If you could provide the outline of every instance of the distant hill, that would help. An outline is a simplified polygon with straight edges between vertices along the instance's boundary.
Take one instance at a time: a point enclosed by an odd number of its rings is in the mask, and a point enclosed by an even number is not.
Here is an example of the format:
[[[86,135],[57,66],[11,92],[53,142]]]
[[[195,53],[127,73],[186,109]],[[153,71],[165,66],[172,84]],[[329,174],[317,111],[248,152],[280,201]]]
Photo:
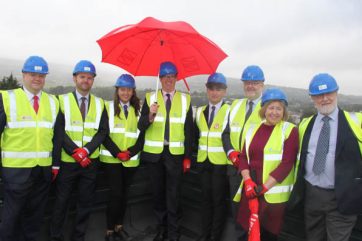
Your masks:
[[[50,73],[46,81],[46,89],[52,89],[58,86],[73,86],[71,72],[72,74],[73,66],[69,65],[54,63],[49,62],[50,69]],[[288,97],[289,101],[294,107],[298,107],[298,105],[307,104],[311,105],[311,100],[306,89],[302,89],[282,86],[284,87],[279,87],[284,90]],[[19,80],[21,80],[21,69],[24,61],[10,59],[0,58],[0,79],[4,76],[8,76],[12,73]],[[122,70],[118,71],[105,71],[98,67],[98,74],[96,78],[95,87],[100,87],[104,88],[113,86],[114,83],[119,74],[123,72]],[[192,93],[196,95],[197,92],[201,94],[204,99],[205,97],[205,83],[207,79],[208,75],[202,75],[188,78],[186,78]],[[235,78],[228,78],[228,99],[241,98],[242,96],[242,84],[240,80]],[[136,80],[137,89],[141,90],[146,89],[156,89],[156,77],[137,77]],[[362,96],[340,95],[339,98],[339,105],[344,106],[348,106],[353,109],[353,105],[362,105]],[[177,84],[177,89],[183,91],[187,91],[182,79]],[[112,93],[111,88],[105,92]],[[270,87],[268,84],[266,87]]]

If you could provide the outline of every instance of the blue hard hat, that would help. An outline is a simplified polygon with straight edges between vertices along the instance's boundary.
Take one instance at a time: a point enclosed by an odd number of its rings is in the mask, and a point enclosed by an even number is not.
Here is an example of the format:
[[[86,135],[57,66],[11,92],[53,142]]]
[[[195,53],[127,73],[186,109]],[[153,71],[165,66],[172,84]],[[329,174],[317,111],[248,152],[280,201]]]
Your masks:
[[[121,87],[132,88],[136,88],[135,81],[135,80],[131,75],[127,74],[121,74],[123,75],[119,76],[116,82],[115,87]]]
[[[242,75],[241,80],[244,81],[265,81],[264,74],[262,70],[259,66],[253,65],[249,65],[251,66],[246,67],[243,72]]]
[[[220,73],[214,73],[210,75],[207,80],[207,84],[222,84],[226,86],[227,81],[224,75]]]
[[[281,90],[277,88],[269,88],[265,90],[262,95],[261,104],[262,106],[266,103],[273,100],[277,100],[282,101],[288,106],[288,103],[287,98],[284,92]]]
[[[164,76],[170,74],[178,75],[177,74],[178,72],[176,66],[171,62],[164,62],[162,63],[161,63],[159,72],[159,76]]]
[[[319,95],[333,92],[338,91],[339,87],[335,79],[330,75],[326,73],[321,73],[314,76],[309,85],[309,93],[312,97],[314,95]]]
[[[22,69],[22,72],[28,72],[42,74],[48,74],[48,65],[46,61],[41,57],[37,56],[30,56],[25,62]]]
[[[73,75],[75,75],[79,73],[90,73],[96,76],[96,71],[95,67],[90,61],[86,60],[80,60],[75,66],[73,71]]]

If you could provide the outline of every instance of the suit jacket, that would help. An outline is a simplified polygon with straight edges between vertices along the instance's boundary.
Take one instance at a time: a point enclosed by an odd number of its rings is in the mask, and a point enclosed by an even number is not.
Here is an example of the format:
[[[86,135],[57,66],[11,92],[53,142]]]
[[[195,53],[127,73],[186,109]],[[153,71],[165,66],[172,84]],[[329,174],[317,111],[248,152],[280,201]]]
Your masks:
[[[362,214],[362,159],[359,147],[358,142],[351,129],[342,110],[340,108],[338,116],[338,126],[335,159],[335,186],[334,190],[336,195],[338,207],[339,211],[343,214]],[[303,138],[302,143],[300,161],[296,182],[287,206],[292,209],[303,203],[304,197],[305,181],[304,177],[305,173],[305,168],[306,158],[308,150],[308,146],[311,133],[316,118],[316,114],[309,123]]]
[[[185,138],[184,145],[185,149],[184,158],[187,158],[191,159],[192,151],[192,138],[193,124],[192,107],[191,102],[187,113],[185,122],[184,127],[184,132]],[[148,107],[146,97],[144,101],[142,106],[141,115],[138,124],[138,128],[141,132],[144,131],[144,133],[147,129],[152,123],[149,122],[149,105]],[[141,154],[141,160],[145,162],[155,162],[159,161],[160,158],[162,153],[158,154],[155,154],[142,151]]]
[[[109,131],[108,114],[107,116],[106,108],[104,108],[101,117],[99,127],[97,132],[93,137],[91,141],[87,143],[84,147],[88,149],[89,153],[89,155],[95,151],[102,143],[107,135],[108,135]],[[65,132],[64,136],[63,147],[65,151],[68,155],[72,155],[74,150],[74,149],[79,148],[67,134]],[[62,121],[64,122],[64,115],[65,114],[61,113],[62,117]],[[76,100],[77,100],[76,94],[74,90],[73,94]],[[89,109],[90,102],[91,102],[89,98],[88,105],[88,111]],[[92,98],[91,94],[90,96],[89,94],[90,98]]]
[[[61,121],[61,111],[59,110],[55,123],[54,128],[54,133],[52,141],[53,145],[52,157],[53,161],[52,166],[59,166],[61,154],[61,147],[63,139],[64,133],[64,122]],[[25,183],[28,179],[31,174],[32,168],[16,168],[2,167],[2,175],[4,182],[15,183]],[[4,108],[2,96],[0,93],[0,136],[4,130],[7,123],[7,117]],[[45,179],[51,181],[51,167],[42,167]]]

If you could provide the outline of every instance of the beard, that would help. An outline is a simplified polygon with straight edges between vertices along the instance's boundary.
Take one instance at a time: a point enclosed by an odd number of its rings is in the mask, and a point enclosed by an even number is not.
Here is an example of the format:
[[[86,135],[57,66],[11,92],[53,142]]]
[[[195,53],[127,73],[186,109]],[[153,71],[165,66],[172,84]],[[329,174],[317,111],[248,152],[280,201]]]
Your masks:
[[[328,115],[332,113],[335,109],[336,107],[337,109],[337,104],[328,104],[330,105],[316,106],[316,107],[319,113],[323,115]]]

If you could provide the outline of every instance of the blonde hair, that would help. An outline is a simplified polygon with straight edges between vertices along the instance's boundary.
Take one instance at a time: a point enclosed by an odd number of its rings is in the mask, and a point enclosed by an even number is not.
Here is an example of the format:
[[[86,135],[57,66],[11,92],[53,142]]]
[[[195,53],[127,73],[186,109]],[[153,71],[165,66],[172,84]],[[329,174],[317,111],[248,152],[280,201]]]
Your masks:
[[[265,119],[265,113],[267,108],[270,104],[274,102],[278,102],[282,103],[283,109],[283,116],[282,120],[286,121],[287,119],[288,121],[288,116],[289,118],[287,107],[284,101],[276,100],[271,100],[267,102],[261,107],[260,111],[259,109],[259,114],[260,118]]]

